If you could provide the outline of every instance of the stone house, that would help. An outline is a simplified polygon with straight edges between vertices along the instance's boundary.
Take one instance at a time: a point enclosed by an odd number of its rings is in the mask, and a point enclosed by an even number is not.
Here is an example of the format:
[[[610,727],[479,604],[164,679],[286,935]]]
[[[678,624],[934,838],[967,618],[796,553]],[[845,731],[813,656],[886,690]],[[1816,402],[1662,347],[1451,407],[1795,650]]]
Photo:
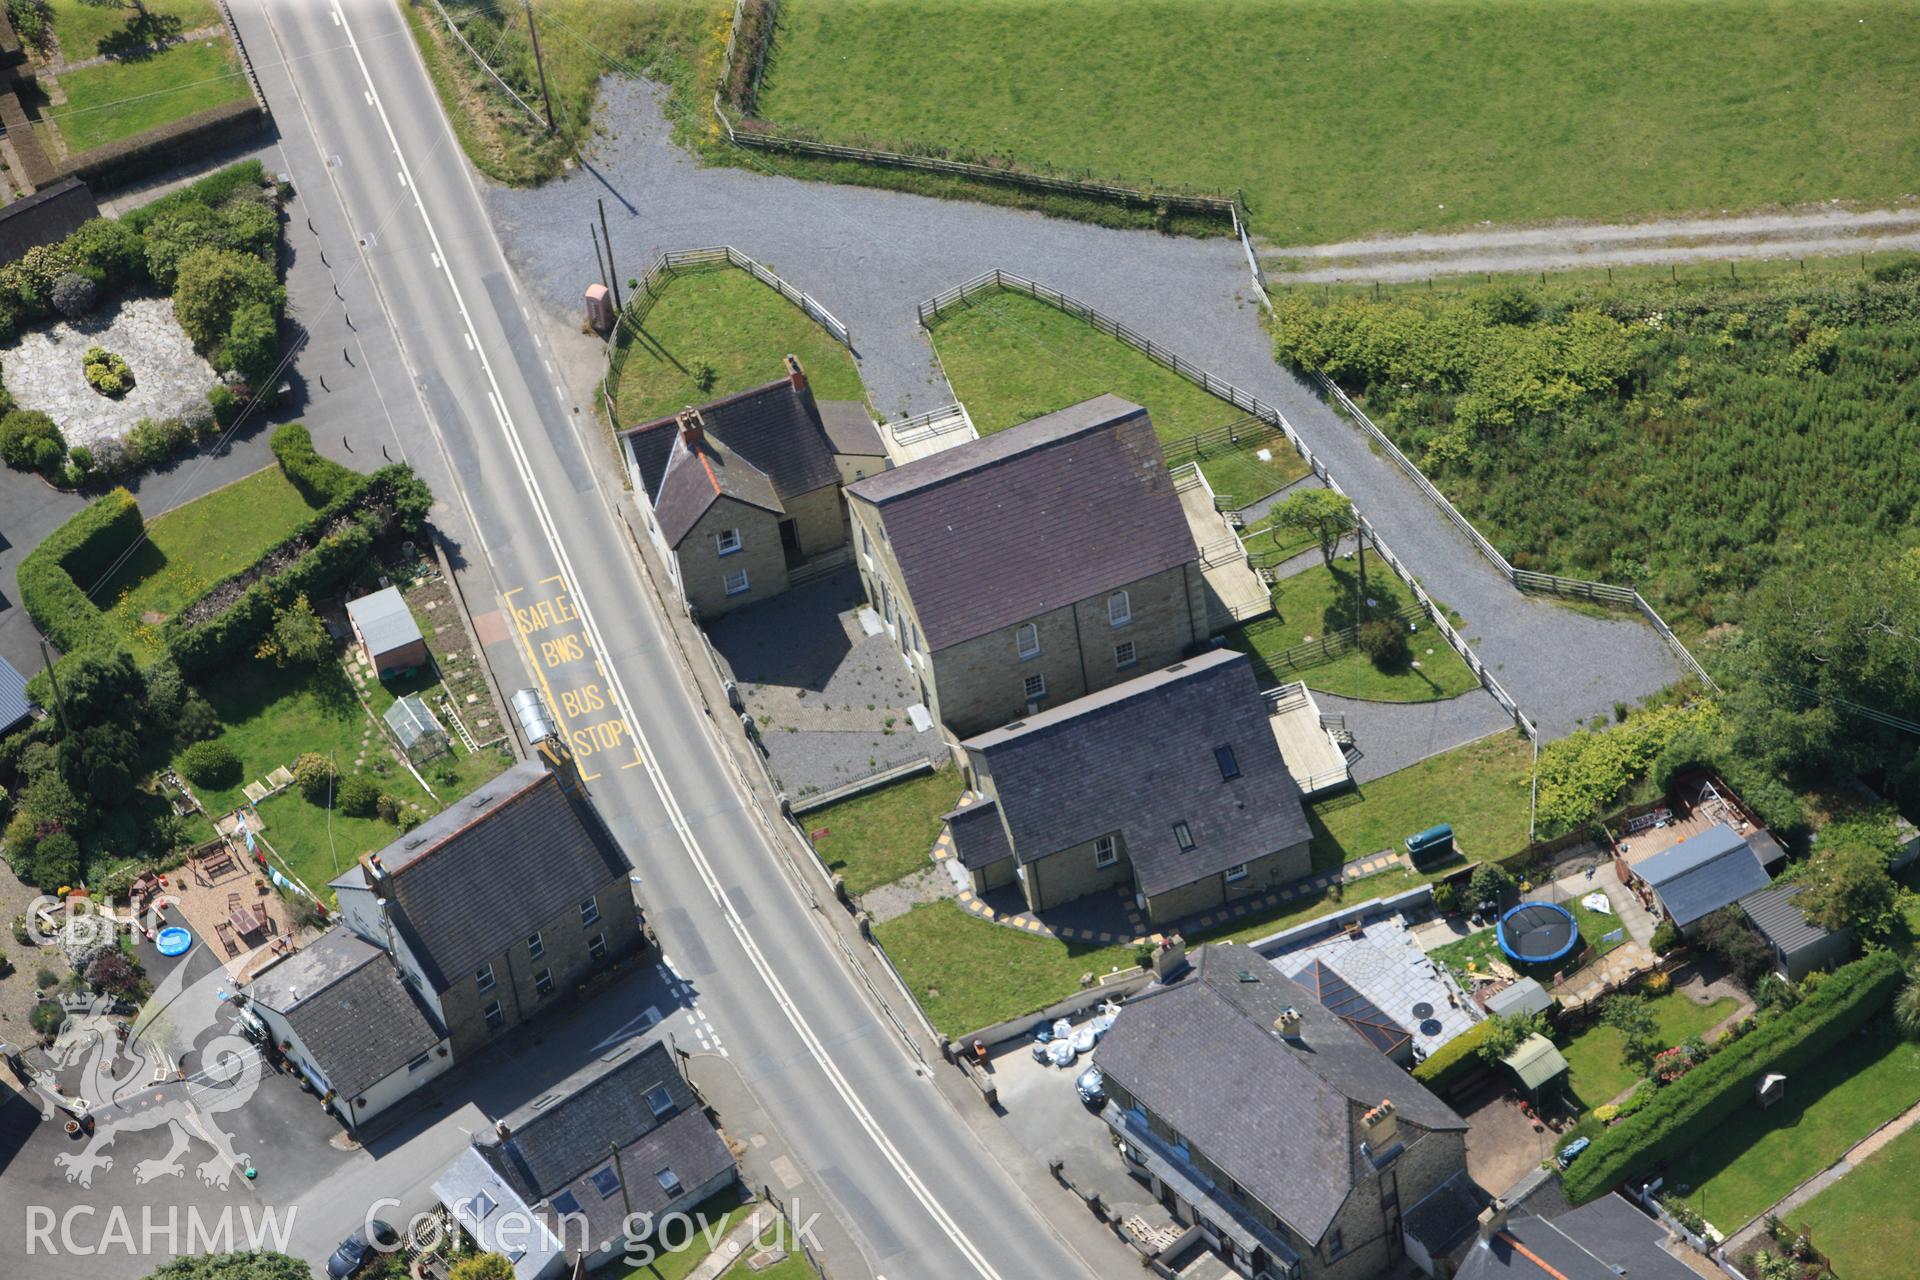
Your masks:
[[[1102,1113],[1128,1170],[1239,1274],[1256,1279],[1353,1280],[1393,1274],[1408,1259],[1434,1275],[1435,1260],[1470,1230],[1481,1199],[1465,1171],[1466,1122],[1258,953],[1236,943],[1202,948],[1191,971],[1128,1001],[1093,1056],[1103,1072],[1108,1100]]]
[[[637,1037],[604,1054],[475,1137],[433,1182],[434,1193],[463,1229],[486,1249],[501,1253],[513,1263],[515,1280],[542,1280],[591,1270],[616,1259],[627,1245],[647,1238],[668,1214],[690,1211],[738,1179],[736,1162],[681,1072],[677,1059],[656,1031],[651,1038]]]
[[[1208,637],[1208,614],[1197,549],[1146,409],[1115,396],[1105,395],[855,482],[846,488],[861,576],[869,600],[905,657],[925,706],[956,735],[969,735],[1104,688],[1182,658]]]
[[[583,790],[569,760],[551,770],[540,759],[516,765],[331,882],[345,927],[391,956],[401,978],[446,1029],[456,1061],[530,1019],[642,944],[641,923],[625,856]]]
[[[1310,873],[1310,833],[1298,786],[1283,760],[1249,658],[1236,650],[1213,650],[964,740],[965,768],[977,799],[946,816],[958,858],[979,893],[1017,881],[1035,912],[1118,886],[1130,887],[1153,922],[1162,925],[1273,889]]]
[[[864,407],[856,402],[817,401],[797,359],[789,354],[785,378],[621,431],[623,447],[647,530],[667,562],[683,598],[698,616],[710,618],[781,592],[845,561],[848,532],[842,485],[886,468],[885,448]]]

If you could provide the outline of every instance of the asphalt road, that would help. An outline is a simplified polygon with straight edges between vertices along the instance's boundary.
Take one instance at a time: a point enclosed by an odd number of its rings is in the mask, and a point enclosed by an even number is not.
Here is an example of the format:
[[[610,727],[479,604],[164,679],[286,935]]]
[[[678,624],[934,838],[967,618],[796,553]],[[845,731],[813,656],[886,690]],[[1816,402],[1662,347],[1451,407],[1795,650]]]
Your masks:
[[[294,178],[316,209],[330,187],[395,334],[432,433],[421,437],[396,410],[396,439],[452,506],[443,521],[467,532],[470,561],[489,569],[498,599],[468,598],[504,685],[515,646],[565,724],[594,796],[636,865],[665,953],[700,990],[714,1030],[805,1165],[828,1189],[875,1276],[936,1278],[1093,1275],[1093,1269],[1062,1242],[949,1107],[843,965],[734,785],[721,741],[677,671],[668,634],[636,572],[636,561],[595,481],[592,415],[558,382],[547,342],[531,319],[398,12],[377,0],[350,0],[341,8],[239,0],[235,14],[273,100]]]

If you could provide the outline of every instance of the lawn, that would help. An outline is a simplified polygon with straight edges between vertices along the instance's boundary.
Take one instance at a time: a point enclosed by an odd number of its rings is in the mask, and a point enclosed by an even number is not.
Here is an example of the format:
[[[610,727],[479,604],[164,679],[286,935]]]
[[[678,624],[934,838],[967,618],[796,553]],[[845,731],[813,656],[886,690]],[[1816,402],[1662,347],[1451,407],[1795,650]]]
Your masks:
[[[1281,431],[1261,425],[1260,430],[1249,430],[1237,440],[1215,445],[1200,445],[1190,440],[1163,441],[1169,468],[1175,468],[1196,461],[1223,509],[1244,508],[1290,485],[1307,475],[1311,469]]]
[[[1007,927],[970,918],[954,902],[943,900],[917,906],[905,915],[874,925],[872,930],[935,1027],[948,1036],[961,1036],[993,1023],[1031,1012],[1077,992],[1082,974],[1102,975],[1116,967],[1126,969],[1138,963],[1132,948],[1124,946],[1101,947],[1021,934]]]
[[[1717,1131],[1714,1142],[1700,1146],[1670,1167],[1666,1175],[1669,1188],[1690,1187],[1687,1202],[1721,1229],[1729,1232],[1762,1212],[1809,1177],[1831,1164],[1871,1131],[1920,1100],[1920,1045],[1902,1039],[1888,1018],[1871,1022],[1789,1082],[1785,1099],[1768,1110],[1744,1107]]]
[[[1243,416],[1236,408],[1078,318],[1023,294],[1000,290],[939,318],[933,330],[934,342],[956,396],[966,405],[978,431],[986,435],[1109,392],[1146,407],[1164,446],[1183,444],[1192,433],[1226,425]]]
[[[1313,832],[1313,864],[1319,871],[1384,850],[1400,851],[1404,838],[1442,821],[1452,824],[1460,851],[1469,859],[1492,860],[1518,852],[1527,846],[1532,747],[1519,733],[1500,732],[1435,756],[1347,792],[1310,803],[1306,809]]]
[[[42,101],[39,113],[43,130],[47,122],[57,127],[69,154],[75,154],[127,138],[207,109],[247,98],[251,92],[231,43],[224,34],[215,39],[173,46],[150,57],[101,65],[63,74],[57,79],[68,101],[56,107]]]
[[[957,770],[948,768],[908,779],[802,814],[799,821],[812,835],[816,851],[830,870],[844,876],[848,892],[856,896],[931,866],[929,854],[941,831],[941,817],[954,809],[964,786]]]
[[[1641,1078],[1622,1059],[1623,1042],[1619,1032],[1595,1022],[1579,1033],[1561,1040],[1559,1046],[1569,1065],[1569,1082],[1573,1093],[1589,1108],[1602,1105],[1621,1095]],[[1662,1047],[1672,1047],[1695,1035],[1702,1035],[1737,1009],[1738,1001],[1726,996],[1704,1007],[1676,992],[1671,992],[1647,998],[1646,1005],[1655,1018]]]
[[[623,1280],[683,1280],[711,1254],[707,1241],[722,1239],[741,1217],[750,1212],[754,1204],[751,1200],[741,1203],[739,1187],[730,1187],[723,1190],[685,1212],[692,1218],[696,1228],[687,1247],[677,1252],[663,1252],[651,1261],[643,1263],[628,1262],[622,1275]],[[678,1242],[682,1228],[675,1226],[671,1237]]]
[[[124,6],[104,5],[83,0],[47,0],[51,24],[64,62],[75,62],[98,55],[127,51],[132,46],[151,44],[157,39],[220,25],[221,20],[212,0],[142,0],[138,10],[130,3]]]
[[[1847,0],[1815,6],[1786,0],[1562,2],[1546,0],[1219,0],[1205,5],[1081,0],[983,5],[976,0],[787,0],[760,103],[762,117],[837,140],[972,148],[1067,172],[1245,192],[1255,231],[1278,242],[1313,243],[1362,234],[1573,218],[1629,221],[1667,211],[1715,211],[1840,198],[1883,202],[1907,193],[1920,162],[1920,30],[1900,0]]]
[[[1920,1254],[1920,1215],[1893,1209],[1910,1203],[1914,1187],[1920,1184],[1920,1130],[1909,1130],[1859,1164],[1848,1175],[1787,1216],[1790,1227],[1808,1229],[1816,1248],[1829,1255],[1836,1273],[1850,1280],[1910,1280],[1915,1256]]]
[[[802,310],[742,270],[724,267],[691,271],[674,278],[648,312],[637,336],[624,327],[611,384],[619,426],[633,425],[785,377],[783,357],[791,352],[800,359],[817,398],[861,401],[866,395],[850,353]]]
[[[1500,950],[1496,929],[1489,927],[1429,951],[1430,958],[1451,968],[1464,988],[1468,983],[1467,972],[1471,966],[1485,974],[1496,960],[1523,975],[1536,978],[1544,985],[1550,985],[1554,974],[1565,971],[1574,958],[1551,964],[1528,964],[1515,962]],[[1591,958],[1602,956],[1626,942],[1624,935],[1610,942],[1602,941],[1606,936],[1624,928],[1617,916],[1589,909],[1577,900],[1560,903],[1573,915],[1583,944],[1594,949]]]
[[[277,465],[268,467],[149,521],[146,540],[94,598],[108,603],[107,614],[143,664],[162,654],[158,623],[194,600],[213,583],[249,565],[315,514]]]
[[[1227,644],[1251,655],[1263,688],[1303,679],[1311,688],[1338,695],[1379,701],[1416,702],[1453,698],[1479,687],[1476,676],[1423,616],[1408,637],[1409,659],[1383,668],[1352,646],[1329,657],[1313,652],[1285,662],[1280,656],[1299,646],[1353,626],[1360,622],[1358,575],[1351,562],[1337,562],[1332,569],[1320,564],[1280,580],[1271,593],[1275,612],[1226,632]],[[1379,557],[1369,557],[1367,592],[1374,616],[1388,616],[1415,605],[1411,594]]]

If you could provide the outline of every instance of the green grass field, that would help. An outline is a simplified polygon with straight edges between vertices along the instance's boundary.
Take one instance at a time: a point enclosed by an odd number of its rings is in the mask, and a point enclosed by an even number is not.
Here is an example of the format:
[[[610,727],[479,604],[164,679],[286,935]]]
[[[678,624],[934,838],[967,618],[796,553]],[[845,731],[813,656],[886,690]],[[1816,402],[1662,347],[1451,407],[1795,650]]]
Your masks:
[[[1427,759],[1345,793],[1310,803],[1307,811],[1314,833],[1314,868],[1324,869],[1384,850],[1401,850],[1404,838],[1442,821],[1452,824],[1461,853],[1473,860],[1494,860],[1520,851],[1527,845],[1531,747],[1520,734],[1501,732]]]
[[[1830,1165],[1871,1131],[1920,1100],[1920,1046],[1901,1038],[1889,1019],[1875,1020],[1790,1081],[1785,1099],[1766,1110],[1745,1106],[1717,1131],[1714,1142],[1698,1147],[1666,1171],[1669,1188],[1692,1187],[1685,1199],[1715,1225],[1728,1232],[1762,1212],[1809,1177]]]
[[[1315,243],[1358,235],[1570,218],[1626,221],[1671,211],[1717,211],[1836,198],[1885,201],[1907,193],[1920,162],[1920,32],[1898,0],[1740,0],[1715,6],[1682,0],[1574,0],[1217,0],[1203,4],[1012,0],[787,0],[760,103],[761,116],[833,139],[968,147],[1067,172],[1246,192],[1255,231],[1277,242]]]
[[[68,102],[58,106],[41,102],[39,129],[56,126],[69,154],[75,154],[132,136],[215,106],[245,99],[251,94],[230,41],[223,35],[216,39],[177,45],[148,57],[71,71],[58,77]]]
[[[619,426],[634,425],[784,377],[784,355],[798,356],[817,398],[861,401],[866,395],[850,353],[804,312],[742,270],[730,267],[690,271],[673,279],[645,317],[637,335],[624,328],[611,385]],[[709,387],[699,385],[703,370],[712,372]]]
[[[124,53],[130,46],[153,43],[157,37],[174,36],[220,24],[220,15],[211,0],[142,0],[138,10],[130,3],[123,6],[90,3],[86,0],[46,0],[51,24],[63,60],[70,63],[109,53]]]
[[[1836,1273],[1850,1280],[1908,1280],[1913,1271],[1913,1259],[1920,1254],[1920,1215],[1892,1209],[1909,1203],[1914,1186],[1920,1185],[1920,1130],[1909,1130],[1856,1166],[1849,1174],[1786,1217],[1793,1229],[1808,1228],[1815,1246],[1830,1257]]]
[[[1356,647],[1327,658],[1309,653],[1295,665],[1278,660],[1281,654],[1359,623],[1357,572],[1350,562],[1338,562],[1330,572],[1322,563],[1281,580],[1273,589],[1274,613],[1227,631],[1227,644],[1251,655],[1263,688],[1303,679],[1310,688],[1334,694],[1378,701],[1415,702],[1454,698],[1479,687],[1478,679],[1424,617],[1408,636],[1409,660],[1382,669]],[[1370,556],[1367,589],[1376,616],[1387,616],[1413,604],[1412,596],[1382,560]]]
[[[1569,1085],[1573,1093],[1589,1108],[1603,1105],[1623,1093],[1640,1079],[1622,1059],[1623,1040],[1618,1031],[1595,1022],[1574,1036],[1562,1040],[1559,1046],[1569,1065]],[[1726,996],[1704,1007],[1678,993],[1670,991],[1647,999],[1647,1007],[1654,1015],[1663,1047],[1675,1046],[1692,1036],[1701,1035],[1734,1012],[1738,1002]]]
[[[844,877],[848,891],[856,896],[930,866],[930,850],[940,834],[942,815],[953,810],[963,787],[957,770],[945,769],[898,782],[799,816],[800,825],[814,836],[814,847],[828,868]]]
[[[720,1240],[752,1209],[754,1201],[741,1202],[738,1187],[724,1190],[686,1211],[698,1226],[703,1221],[710,1226],[710,1234],[696,1229],[687,1247],[675,1252],[657,1250],[657,1256],[646,1262],[626,1261],[621,1271],[610,1268],[607,1275],[620,1274],[623,1280],[683,1280],[711,1255],[708,1240]],[[781,1273],[771,1271],[756,1273],[762,1275]],[[674,1239],[678,1241],[680,1232],[676,1229]]]
[[[253,563],[259,556],[315,514],[278,466],[271,466],[153,519],[147,526],[147,540],[95,596],[142,664],[161,654],[159,623],[201,595],[214,582]]]

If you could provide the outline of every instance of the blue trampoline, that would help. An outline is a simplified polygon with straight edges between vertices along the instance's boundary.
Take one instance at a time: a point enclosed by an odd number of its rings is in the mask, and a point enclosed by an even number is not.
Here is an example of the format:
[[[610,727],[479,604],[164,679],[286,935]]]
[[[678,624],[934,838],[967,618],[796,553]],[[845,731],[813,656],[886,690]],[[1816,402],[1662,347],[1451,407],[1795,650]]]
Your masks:
[[[1505,912],[1497,925],[1497,939],[1502,952],[1511,959],[1525,964],[1549,964],[1559,961],[1571,953],[1580,941],[1577,924],[1571,913],[1561,906],[1548,903],[1523,903]]]

